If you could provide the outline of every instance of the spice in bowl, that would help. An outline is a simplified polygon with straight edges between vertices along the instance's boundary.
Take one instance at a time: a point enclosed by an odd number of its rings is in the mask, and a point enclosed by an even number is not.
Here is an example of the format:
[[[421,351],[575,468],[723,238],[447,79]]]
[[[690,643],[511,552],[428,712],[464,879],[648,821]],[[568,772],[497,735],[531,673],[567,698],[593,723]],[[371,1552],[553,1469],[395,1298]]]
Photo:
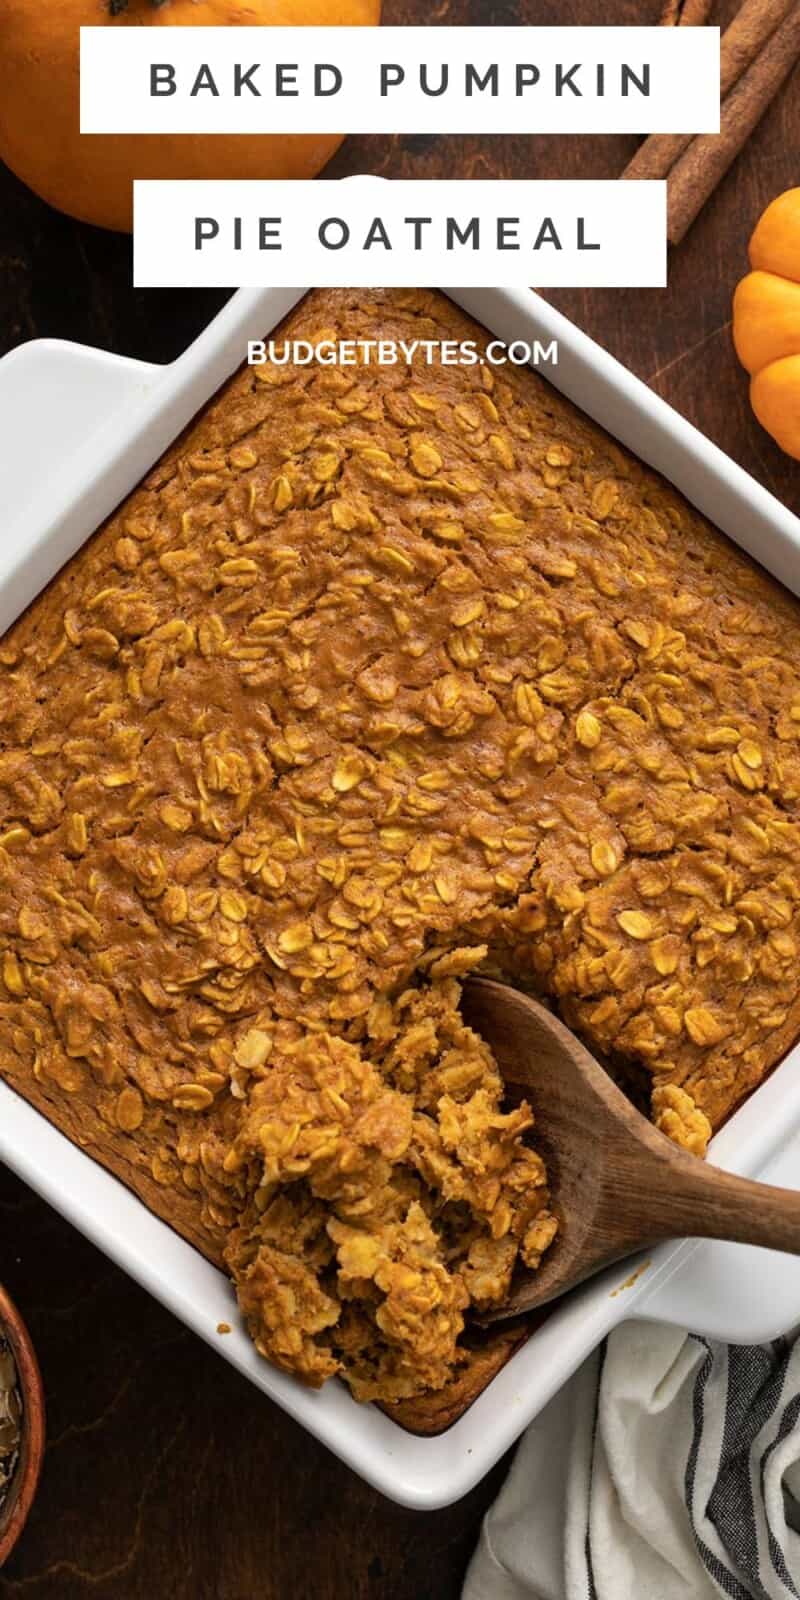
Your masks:
[[[42,1378],[30,1336],[16,1307],[4,1289],[0,1285],[0,1569],[11,1554],[23,1529],[36,1493],[45,1446],[45,1408]]]
[[[16,1364],[10,1348],[6,1340],[0,1335],[0,1512],[7,1500],[19,1459],[22,1425],[22,1410]]]

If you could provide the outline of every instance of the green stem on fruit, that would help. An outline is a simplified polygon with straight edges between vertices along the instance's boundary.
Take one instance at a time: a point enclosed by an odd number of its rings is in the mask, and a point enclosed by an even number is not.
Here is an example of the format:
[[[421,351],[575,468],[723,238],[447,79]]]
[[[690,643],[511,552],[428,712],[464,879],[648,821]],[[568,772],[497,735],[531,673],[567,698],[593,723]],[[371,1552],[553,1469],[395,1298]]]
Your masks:
[[[129,0],[109,0],[109,11],[111,16],[114,17],[121,15],[128,10]],[[166,0],[150,0],[150,3],[153,8],[159,8],[168,1]]]

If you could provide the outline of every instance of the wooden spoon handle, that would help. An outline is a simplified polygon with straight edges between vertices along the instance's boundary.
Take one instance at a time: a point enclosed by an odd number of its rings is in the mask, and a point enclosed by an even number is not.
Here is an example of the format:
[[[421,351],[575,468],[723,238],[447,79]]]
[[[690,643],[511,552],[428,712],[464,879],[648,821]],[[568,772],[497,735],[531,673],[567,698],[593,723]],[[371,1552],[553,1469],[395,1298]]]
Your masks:
[[[668,1185],[663,1194],[668,1206],[671,1220],[690,1236],[718,1238],[770,1248],[800,1255],[800,1191],[766,1185],[727,1173],[688,1157],[686,1162],[666,1174]]]

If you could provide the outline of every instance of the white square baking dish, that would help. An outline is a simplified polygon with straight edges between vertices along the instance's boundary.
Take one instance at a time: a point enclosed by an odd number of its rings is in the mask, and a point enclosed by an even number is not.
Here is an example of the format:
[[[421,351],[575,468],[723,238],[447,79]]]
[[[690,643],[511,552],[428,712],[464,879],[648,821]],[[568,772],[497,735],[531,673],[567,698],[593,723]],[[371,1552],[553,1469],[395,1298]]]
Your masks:
[[[238,1322],[231,1288],[225,1278],[129,1192],[7,1087],[0,1083],[0,1158],[268,1395],[384,1494],[411,1507],[434,1509],[461,1497],[481,1478],[611,1327],[628,1316],[663,1319],[739,1343],[773,1338],[800,1319],[800,1260],[746,1247],[685,1241],[661,1247],[648,1261],[610,1270],[563,1301],[456,1424],[437,1438],[413,1437],[372,1406],[358,1407],[338,1382],[315,1394],[261,1360]],[[52,340],[22,346],[0,361],[0,489],[5,536],[0,554],[0,631],[5,629],[147,470],[166,446],[244,358],[247,338],[266,335],[305,291],[240,291],[179,360],[161,369]],[[638,455],[664,473],[689,499],[793,590],[800,593],[800,522],[758,484],[589,339],[533,293],[455,288],[446,292],[500,338],[559,343],[559,365],[547,368],[548,379]],[[800,1179],[800,1048],[796,1048],[714,1139],[710,1156],[722,1167],[792,1186]],[[38,467],[42,438],[48,441],[48,475]],[[232,1322],[233,1332],[220,1338],[218,1323]]]

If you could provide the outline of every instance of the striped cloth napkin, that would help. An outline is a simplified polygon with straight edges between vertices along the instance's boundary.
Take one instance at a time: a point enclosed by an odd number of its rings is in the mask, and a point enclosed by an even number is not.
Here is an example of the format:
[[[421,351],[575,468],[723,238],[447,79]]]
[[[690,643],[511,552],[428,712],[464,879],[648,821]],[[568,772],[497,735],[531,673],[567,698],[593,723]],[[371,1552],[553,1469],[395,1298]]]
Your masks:
[[[719,1600],[800,1600],[800,1331],[769,1346],[726,1347],[663,1325],[630,1323],[618,1327],[528,1429],[499,1497],[487,1515],[464,1586],[463,1600]]]

